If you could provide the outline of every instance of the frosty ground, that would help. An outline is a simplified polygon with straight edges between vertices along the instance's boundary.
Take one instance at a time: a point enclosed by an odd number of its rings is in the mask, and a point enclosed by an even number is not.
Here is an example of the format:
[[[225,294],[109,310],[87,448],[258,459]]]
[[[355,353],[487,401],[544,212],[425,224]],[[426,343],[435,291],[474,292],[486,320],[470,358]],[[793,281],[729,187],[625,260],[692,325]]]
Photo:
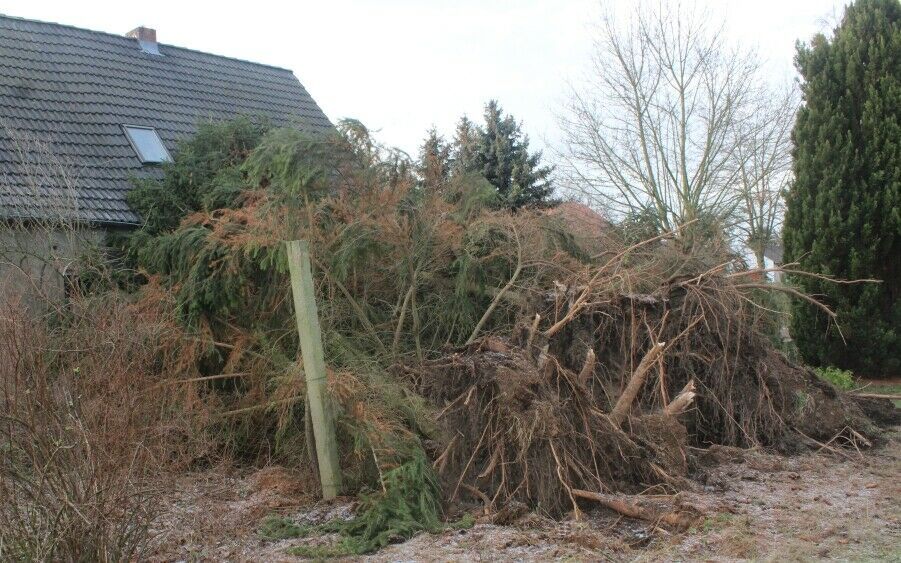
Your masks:
[[[624,518],[611,511],[584,504],[584,519],[557,522],[530,512],[505,515],[510,523],[494,524],[497,516],[482,516],[471,529],[420,535],[365,557],[369,561],[598,560],[805,560],[821,558],[898,561],[901,555],[901,431],[895,428],[882,446],[866,451],[825,449],[794,456],[782,456],[764,451],[717,447],[706,451],[695,450],[699,468],[694,472],[695,490],[682,493],[679,501],[696,507],[706,515],[703,523],[681,534],[648,523]],[[270,541],[261,538],[258,527],[265,517],[277,514],[299,523],[318,523],[352,514],[354,504],[348,498],[331,504],[315,500],[315,488],[287,468],[273,467],[246,474],[217,470],[195,473],[161,485],[161,518],[157,521],[154,561],[258,560],[287,561],[298,560],[286,552],[297,545],[324,545],[337,541],[333,535]]]

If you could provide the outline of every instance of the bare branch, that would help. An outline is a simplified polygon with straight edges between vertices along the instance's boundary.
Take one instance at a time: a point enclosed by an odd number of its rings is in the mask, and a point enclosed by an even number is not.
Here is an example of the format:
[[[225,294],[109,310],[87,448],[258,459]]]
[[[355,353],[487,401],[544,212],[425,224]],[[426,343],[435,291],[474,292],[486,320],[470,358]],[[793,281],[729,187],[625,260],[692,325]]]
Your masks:
[[[568,187],[615,216],[640,216],[653,222],[659,232],[698,220],[702,221],[679,236],[716,224],[724,229],[743,206],[742,191],[736,188],[744,174],[749,180],[761,176],[744,169],[754,147],[773,148],[755,137],[759,133],[758,110],[763,97],[759,77],[760,64],[754,52],[727,44],[725,28],[698,11],[640,2],[632,13],[618,14],[613,4],[599,23],[591,67],[583,84],[573,88],[559,124],[565,133],[559,168]],[[771,169],[783,164],[780,153],[756,163]],[[779,150],[786,130],[766,131],[767,140],[777,133]]]

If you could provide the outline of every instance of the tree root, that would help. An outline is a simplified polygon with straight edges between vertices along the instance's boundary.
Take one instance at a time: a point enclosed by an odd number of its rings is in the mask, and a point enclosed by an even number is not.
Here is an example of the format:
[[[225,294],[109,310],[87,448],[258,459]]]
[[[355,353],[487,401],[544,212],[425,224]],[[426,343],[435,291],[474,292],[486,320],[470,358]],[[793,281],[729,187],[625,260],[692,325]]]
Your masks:
[[[656,363],[658,357],[665,347],[665,342],[660,342],[651,347],[639,364],[622,394],[611,411],[609,417],[612,423],[618,427],[625,421],[631,408],[632,404],[640,391],[650,370]]]
[[[663,409],[664,414],[671,416],[676,416],[686,411],[692,403],[696,395],[695,388],[695,383],[693,379],[691,379],[673,401]]]
[[[598,493],[577,489],[572,489],[572,494],[577,497],[594,501],[626,517],[643,520],[657,524],[662,523],[676,529],[683,530],[699,523],[704,519],[702,515],[678,511],[660,512],[643,507],[620,496]]]

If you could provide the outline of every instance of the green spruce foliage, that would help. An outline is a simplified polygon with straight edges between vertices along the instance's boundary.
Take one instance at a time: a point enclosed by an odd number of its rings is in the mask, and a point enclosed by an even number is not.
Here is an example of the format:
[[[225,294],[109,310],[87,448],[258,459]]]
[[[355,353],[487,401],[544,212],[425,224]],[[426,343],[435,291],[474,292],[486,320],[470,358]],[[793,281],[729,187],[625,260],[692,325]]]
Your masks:
[[[550,178],[554,168],[541,164],[542,151],[530,152],[528,136],[523,133],[521,124],[516,121],[512,115],[505,114],[497,101],[492,100],[485,107],[484,124],[481,128],[464,116],[459,121],[451,146],[447,146],[434,129],[430,132],[421,149],[419,175],[423,184],[429,186],[442,179],[481,176],[493,186],[497,194],[496,205],[516,210],[525,207],[538,207],[554,204],[551,198],[553,190]]]
[[[786,262],[799,262],[802,269],[845,279],[876,278],[883,283],[840,285],[807,276],[792,280],[805,292],[820,296],[838,315],[840,330],[820,311],[803,301],[797,301],[793,313],[793,335],[805,360],[814,365],[832,365],[876,375],[897,373],[901,366],[901,145],[901,4],[896,0],[860,0],[849,6],[832,37],[818,35],[807,45],[799,44],[796,64],[802,78],[803,103],[793,132],[795,181],[788,194],[784,237]]]
[[[263,520],[259,532],[261,537],[270,541],[292,538],[303,538],[313,534],[338,533],[342,538],[336,545],[299,546],[290,548],[286,551],[292,555],[316,559],[333,558],[370,553],[393,542],[406,540],[420,532],[437,533],[447,529],[463,529],[472,527],[475,519],[468,513],[459,520],[445,524],[442,520],[441,491],[438,479],[428,460],[420,450],[411,455],[410,460],[386,472],[383,477],[381,490],[361,495],[361,501],[354,517],[348,520],[338,520],[315,526],[301,526],[283,517],[270,516]]]
[[[551,193],[551,187],[548,179],[551,173],[551,168],[540,165],[541,152],[529,153],[529,141],[527,136],[522,133],[520,124],[510,115],[505,116],[499,104],[492,99],[485,108],[485,126],[482,132],[479,150],[479,161],[481,172],[488,181],[496,187],[502,201],[512,208],[546,203]]]
[[[437,129],[433,127],[428,131],[427,136],[421,147],[417,173],[423,186],[434,189],[442,189],[446,184],[450,176],[451,148],[442,136],[438,133]]]
[[[149,180],[141,182],[129,194],[129,203],[132,209],[140,215],[143,221],[142,234],[152,236],[176,228],[184,217],[199,210],[234,206],[244,185],[240,168],[244,161],[271,126],[266,122],[243,117],[233,121],[212,123],[201,123],[196,134],[178,145],[175,161],[166,166],[163,181]]]
[[[416,450],[410,460],[384,473],[382,490],[362,497],[357,514],[352,520],[335,524],[330,528],[344,536],[339,550],[347,553],[360,554],[375,551],[393,541],[406,539],[421,531],[437,532],[442,528],[441,491],[437,478],[430,463],[421,450]]]
[[[478,126],[473,123],[468,117],[464,116],[458,122],[453,141],[452,151],[453,151],[452,171],[454,175],[461,175],[478,170],[480,169],[479,160],[479,148],[481,135]]]

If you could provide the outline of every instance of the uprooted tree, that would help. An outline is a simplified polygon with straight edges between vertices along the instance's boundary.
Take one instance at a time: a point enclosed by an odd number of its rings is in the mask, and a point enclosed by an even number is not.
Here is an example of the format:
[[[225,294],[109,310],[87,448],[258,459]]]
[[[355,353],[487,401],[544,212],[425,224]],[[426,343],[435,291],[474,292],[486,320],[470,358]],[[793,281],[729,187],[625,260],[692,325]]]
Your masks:
[[[244,121],[208,127],[181,153],[201,163],[224,153],[235,157],[214,173],[181,175],[170,172],[165,182],[192,182],[193,198],[165,228],[135,233],[129,247],[137,265],[172,291],[184,321],[210,347],[202,365],[206,373],[241,372],[241,383],[226,389],[235,424],[243,428],[245,454],[253,456],[270,427],[285,445],[304,449],[304,399],[294,361],[297,355],[282,240],[311,240],[332,391],[341,407],[340,428],[351,483],[382,482],[425,452],[448,500],[476,500],[490,510],[516,499],[558,515],[594,494],[635,491],[652,483],[677,489],[684,480],[686,444],[777,445],[795,448],[801,434],[825,440],[850,427],[866,436],[874,432],[859,406],[773,350],[760,327],[770,312],[756,304],[760,291],[783,290],[815,304],[810,298],[789,289],[758,283],[759,271],[743,269],[742,260],[724,250],[692,255],[665,233],[637,243],[626,242],[613,225],[604,247],[581,248],[557,212],[496,210],[494,188],[478,175],[448,176],[441,190],[427,189],[413,172],[417,168],[378,144],[357,124],[343,125],[334,136],[309,137],[295,131],[263,128]],[[159,186],[137,189],[132,200],[153,210]],[[400,472],[430,481],[421,464]],[[177,156],[172,171],[191,165]]]

